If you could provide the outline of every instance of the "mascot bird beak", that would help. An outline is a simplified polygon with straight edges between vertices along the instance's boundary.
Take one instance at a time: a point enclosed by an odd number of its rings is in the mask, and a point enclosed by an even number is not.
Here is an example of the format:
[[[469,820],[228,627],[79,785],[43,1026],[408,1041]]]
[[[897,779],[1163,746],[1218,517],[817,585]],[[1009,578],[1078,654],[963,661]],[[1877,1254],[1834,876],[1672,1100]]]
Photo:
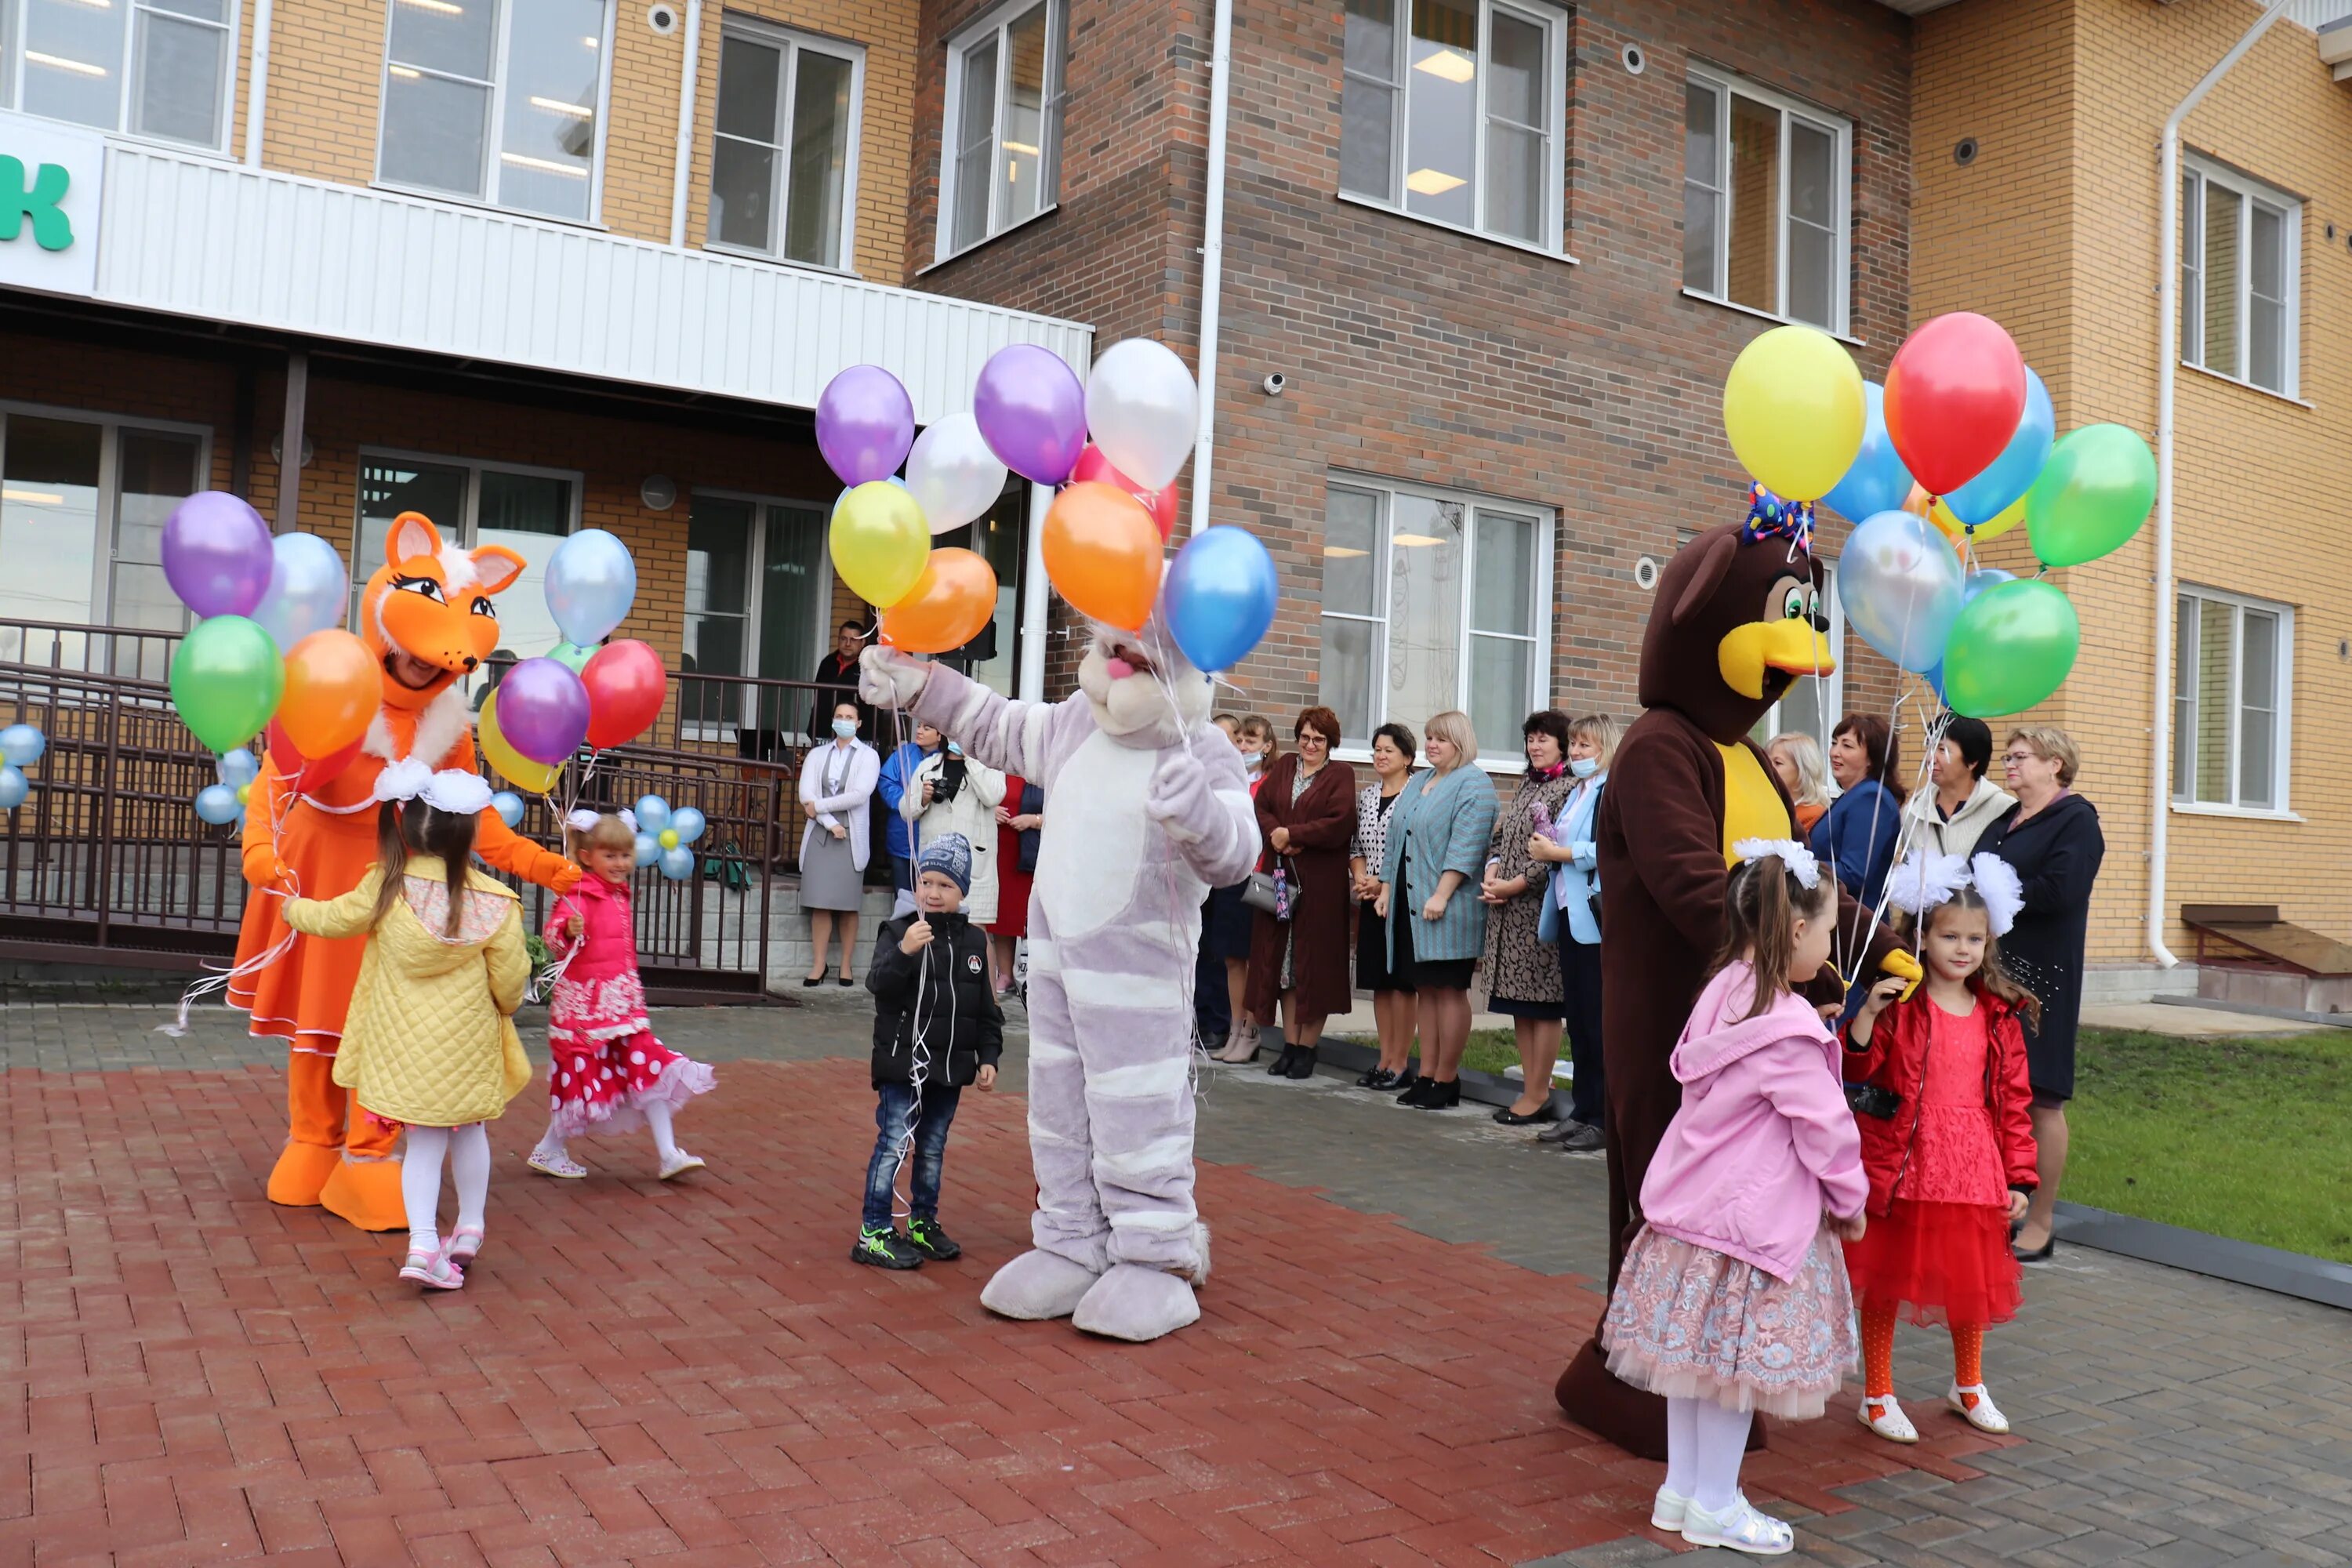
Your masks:
[[[1718,667],[1726,687],[1746,698],[1759,700],[1765,696],[1768,672],[1776,671],[1796,676],[1833,674],[1836,666],[1824,636],[1808,621],[1792,617],[1743,624],[1726,635],[1718,643]]]

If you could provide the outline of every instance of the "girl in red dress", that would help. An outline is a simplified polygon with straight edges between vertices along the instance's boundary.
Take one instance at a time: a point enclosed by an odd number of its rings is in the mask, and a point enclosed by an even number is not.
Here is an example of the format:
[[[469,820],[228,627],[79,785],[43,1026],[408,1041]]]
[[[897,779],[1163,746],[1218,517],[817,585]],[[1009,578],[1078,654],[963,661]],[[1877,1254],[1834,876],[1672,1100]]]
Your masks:
[[[1982,1331],[2013,1317],[2021,1302],[2021,1275],[2010,1237],[2038,1180],[2021,1021],[2038,1017],[2039,1003],[2001,970],[1997,945],[2022,902],[2017,874],[1998,858],[1930,855],[1908,859],[1889,877],[1888,900],[1914,913],[1926,981],[1909,998],[1899,978],[1878,984],[1846,1028],[1845,1074],[1857,1114],[1870,1187],[1868,1230],[1847,1248],[1847,1264],[1860,1311],[1866,1387],[1858,1418],[1881,1437],[1915,1444],[1919,1435],[1895,1398],[1891,1362],[1895,1320],[1949,1326],[1956,1362],[1948,1406],[1979,1430],[2004,1434],[2010,1426],[1985,1387],[1981,1365]]]

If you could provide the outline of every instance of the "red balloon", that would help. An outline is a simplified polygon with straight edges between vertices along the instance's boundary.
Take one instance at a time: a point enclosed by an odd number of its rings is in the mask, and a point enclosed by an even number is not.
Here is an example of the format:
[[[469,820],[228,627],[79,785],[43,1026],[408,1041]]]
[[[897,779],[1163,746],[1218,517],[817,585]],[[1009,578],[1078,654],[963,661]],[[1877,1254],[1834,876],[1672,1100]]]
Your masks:
[[[1974,312],[1954,312],[1931,319],[1910,334],[1892,362],[1885,384],[1884,416],[1891,441],[1910,473],[1933,496],[1943,497],[1973,479],[2000,455],[2015,434],[2026,396],[2025,365],[2011,338],[1997,322]]]
[[[1178,508],[1177,486],[1172,482],[1155,495],[1121,473],[1098,448],[1090,443],[1083,450],[1071,474],[1071,482],[1105,482],[1131,494],[1152,516],[1164,543],[1171,539]]]
[[[364,745],[364,736],[331,753],[313,759],[304,757],[275,718],[268,725],[268,752],[278,760],[280,771],[289,781],[289,790],[297,795],[313,794],[344,772],[356,759]]]
[[[589,696],[590,714],[586,738],[588,745],[600,749],[624,744],[643,733],[656,719],[666,700],[667,674],[659,655],[642,640],[624,639],[608,644],[590,658],[579,673]]]

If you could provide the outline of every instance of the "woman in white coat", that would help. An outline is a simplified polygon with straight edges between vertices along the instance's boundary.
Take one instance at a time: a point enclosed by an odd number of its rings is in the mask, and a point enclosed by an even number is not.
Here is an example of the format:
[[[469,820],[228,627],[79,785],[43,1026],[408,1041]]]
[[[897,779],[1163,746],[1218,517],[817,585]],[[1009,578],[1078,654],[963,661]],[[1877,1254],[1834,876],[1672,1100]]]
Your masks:
[[[962,835],[972,847],[971,887],[961,907],[974,925],[985,927],[997,920],[999,900],[998,852],[995,811],[1005,796],[1006,774],[965,758],[957,743],[951,741],[929,750],[916,768],[899,804],[900,814],[912,823],[917,850],[949,832]],[[919,746],[927,738],[928,725],[916,731]]]
[[[864,873],[870,851],[869,801],[876,789],[881,764],[877,753],[857,736],[860,720],[857,704],[845,700],[833,708],[832,741],[807,752],[800,771],[798,793],[807,821],[800,848],[801,901],[811,919],[813,958],[803,986],[818,986],[825,976],[827,946],[837,920],[840,931],[838,983],[845,987],[855,984],[852,964],[857,936]]]

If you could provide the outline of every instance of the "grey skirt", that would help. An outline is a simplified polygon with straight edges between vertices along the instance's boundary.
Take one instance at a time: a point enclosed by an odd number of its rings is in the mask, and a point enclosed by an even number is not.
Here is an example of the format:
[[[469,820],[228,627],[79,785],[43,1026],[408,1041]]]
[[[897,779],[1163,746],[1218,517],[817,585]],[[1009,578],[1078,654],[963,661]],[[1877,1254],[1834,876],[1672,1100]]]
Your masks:
[[[820,825],[808,840],[801,862],[800,902],[802,909],[855,912],[861,907],[862,876],[856,865],[851,842],[847,838],[836,839]]]

